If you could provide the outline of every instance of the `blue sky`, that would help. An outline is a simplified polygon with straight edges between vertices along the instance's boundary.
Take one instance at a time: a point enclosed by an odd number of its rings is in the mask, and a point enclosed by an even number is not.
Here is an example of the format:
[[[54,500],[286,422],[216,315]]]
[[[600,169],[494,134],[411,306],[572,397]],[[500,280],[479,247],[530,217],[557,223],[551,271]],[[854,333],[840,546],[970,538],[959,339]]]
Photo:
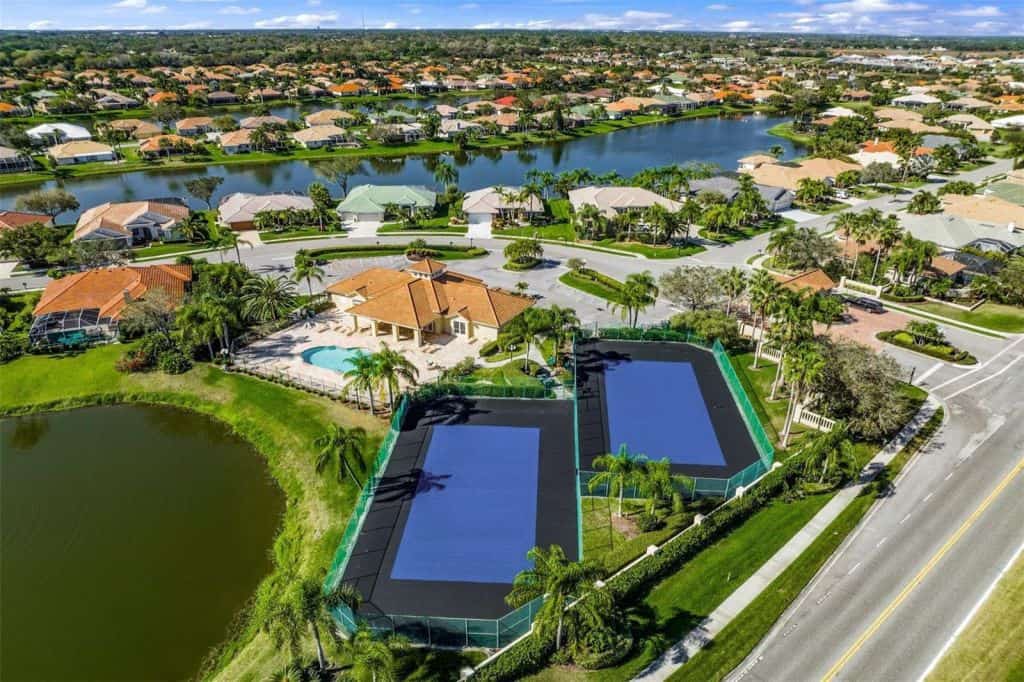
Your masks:
[[[995,0],[995,4],[972,4],[967,0],[733,0],[685,3],[674,0],[518,0],[512,3],[489,0],[381,0],[362,4],[332,0],[53,0],[43,3],[33,0],[0,0],[0,29],[154,29],[357,28],[364,25],[369,28],[550,28],[636,30],[776,31],[810,33],[880,33],[906,35],[1024,35],[1024,2]]]

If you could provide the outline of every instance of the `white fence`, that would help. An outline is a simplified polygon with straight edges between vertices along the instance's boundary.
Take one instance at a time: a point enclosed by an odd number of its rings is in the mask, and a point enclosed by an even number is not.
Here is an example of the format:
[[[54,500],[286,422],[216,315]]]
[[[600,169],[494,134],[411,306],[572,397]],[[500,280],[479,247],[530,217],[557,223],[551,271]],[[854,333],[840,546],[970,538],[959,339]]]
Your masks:
[[[827,432],[833,429],[836,423],[834,420],[808,410],[802,405],[797,405],[794,419],[796,422],[813,428],[819,431]]]
[[[874,285],[847,278],[848,277],[842,276],[838,288],[842,291],[846,291],[859,294],[866,294],[874,297],[879,298],[886,287],[883,285]]]

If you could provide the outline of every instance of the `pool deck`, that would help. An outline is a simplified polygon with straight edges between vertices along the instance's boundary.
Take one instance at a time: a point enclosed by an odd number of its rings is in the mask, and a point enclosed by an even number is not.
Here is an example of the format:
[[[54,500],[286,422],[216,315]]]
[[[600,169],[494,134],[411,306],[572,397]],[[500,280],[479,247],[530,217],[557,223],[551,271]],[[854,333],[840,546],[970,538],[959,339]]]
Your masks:
[[[302,353],[311,348],[326,346],[361,349],[371,353],[381,350],[385,345],[403,354],[418,370],[418,383],[426,383],[435,380],[443,369],[451,367],[467,357],[478,358],[481,342],[450,335],[428,335],[424,346],[419,346],[411,339],[396,341],[389,335],[372,336],[368,324],[357,333],[351,330],[351,317],[333,309],[275,333],[248,346],[238,353],[237,361],[249,371],[268,376],[285,376],[298,382],[343,393],[348,382],[340,372],[312,365],[303,360]]]

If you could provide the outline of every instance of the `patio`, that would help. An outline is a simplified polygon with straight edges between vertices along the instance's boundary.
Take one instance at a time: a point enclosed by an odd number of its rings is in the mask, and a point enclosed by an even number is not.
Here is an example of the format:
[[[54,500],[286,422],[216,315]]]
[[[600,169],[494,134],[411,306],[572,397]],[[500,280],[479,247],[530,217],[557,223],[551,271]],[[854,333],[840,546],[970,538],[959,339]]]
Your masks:
[[[303,352],[312,348],[327,346],[364,350],[370,353],[380,351],[385,344],[405,357],[419,370],[418,383],[434,382],[443,369],[451,367],[468,356],[477,359],[481,341],[445,334],[423,334],[424,345],[418,346],[414,338],[403,338],[397,342],[386,325],[380,325],[379,336],[372,335],[369,320],[362,320],[359,332],[352,330],[352,316],[333,309],[275,333],[248,346],[238,353],[236,361],[244,370],[268,377],[286,379],[308,387],[335,395],[343,395],[348,381],[340,372],[307,363],[302,356]]]

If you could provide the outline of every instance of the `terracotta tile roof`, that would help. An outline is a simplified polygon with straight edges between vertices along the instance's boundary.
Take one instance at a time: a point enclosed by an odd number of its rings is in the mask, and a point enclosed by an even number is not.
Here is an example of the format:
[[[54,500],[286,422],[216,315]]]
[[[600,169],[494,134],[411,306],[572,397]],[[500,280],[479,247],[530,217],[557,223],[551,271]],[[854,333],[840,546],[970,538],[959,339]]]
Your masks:
[[[809,289],[815,292],[832,290],[837,284],[821,269],[813,269],[798,274],[794,276],[780,275],[775,275],[776,279],[780,282],[781,286],[799,292]]]
[[[965,195],[947,194],[942,197],[943,208],[945,213],[967,219],[999,225],[1007,225],[1012,224],[1019,228],[1024,226],[1024,206],[1017,205],[993,195]]]
[[[76,239],[102,228],[127,235],[132,234],[126,226],[144,215],[162,225],[169,225],[183,220],[188,217],[190,210],[185,204],[168,201],[148,201],[121,202],[117,203],[108,202],[91,208],[82,213],[77,222],[74,234]]]
[[[52,223],[49,215],[35,213],[15,211],[0,210],[0,230],[6,229],[10,229],[34,223],[48,224]]]
[[[447,270],[445,264],[427,259],[416,264],[405,271],[398,271],[375,268],[336,283],[327,288],[328,292],[343,295],[356,295],[367,300],[349,308],[346,312],[375,320],[409,328],[423,329],[436,319],[458,316],[488,327],[500,328],[533,304],[529,299],[487,287],[483,280]]]
[[[966,269],[967,266],[955,260],[939,255],[932,257],[929,269],[939,274],[947,276],[952,276]]]
[[[187,286],[192,278],[192,265],[152,265],[89,270],[49,282],[33,313],[37,316],[48,313],[86,309],[98,309],[100,317],[110,317],[116,319],[122,312],[128,300],[136,300],[145,296],[146,292],[155,287],[163,289],[177,302],[183,300]]]

